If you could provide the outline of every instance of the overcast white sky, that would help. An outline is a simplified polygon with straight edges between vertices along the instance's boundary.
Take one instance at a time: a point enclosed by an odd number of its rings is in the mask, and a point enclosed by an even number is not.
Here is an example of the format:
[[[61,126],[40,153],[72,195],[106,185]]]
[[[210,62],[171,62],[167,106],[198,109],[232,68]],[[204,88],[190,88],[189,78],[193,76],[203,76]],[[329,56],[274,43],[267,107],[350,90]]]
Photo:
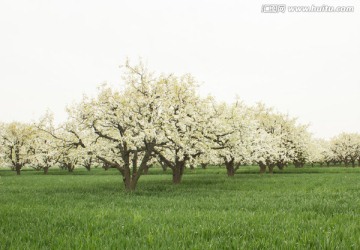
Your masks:
[[[38,1],[0,0],[0,121],[30,121],[38,118],[49,108],[54,112],[58,121],[65,120],[66,114],[64,109],[67,104],[81,99],[83,93],[93,95],[97,86],[105,81],[115,86],[121,82],[120,66],[127,56],[135,62],[140,56],[147,62],[150,68],[158,72],[182,74],[191,73],[202,83],[201,90],[203,94],[209,93],[221,100],[233,101],[236,95],[250,105],[259,101],[298,118],[302,122],[311,124],[310,130],[318,137],[331,137],[341,132],[360,132],[360,1],[282,1],[291,5],[355,5],[355,13],[287,13],[269,14],[261,13],[261,5],[279,1],[260,0],[246,1],[202,1],[198,0],[160,1],[92,1],[48,0]]]

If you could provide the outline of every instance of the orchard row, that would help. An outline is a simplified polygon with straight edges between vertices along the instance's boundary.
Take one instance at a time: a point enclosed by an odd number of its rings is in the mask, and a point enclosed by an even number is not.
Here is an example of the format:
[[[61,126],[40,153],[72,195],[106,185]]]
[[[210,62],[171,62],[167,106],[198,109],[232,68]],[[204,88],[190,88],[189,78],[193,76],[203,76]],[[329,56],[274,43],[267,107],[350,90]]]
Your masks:
[[[233,176],[240,166],[250,164],[259,164],[261,174],[267,170],[271,173],[275,167],[282,169],[291,163],[300,168],[306,163],[328,164],[341,162],[353,166],[360,161],[360,134],[342,134],[330,141],[313,139],[306,126],[298,123],[295,119],[262,105],[248,106],[238,100],[230,104],[218,102],[212,96],[202,97],[197,93],[197,84],[191,75],[176,76],[172,75],[157,75],[151,72],[142,64],[132,66],[126,61],[123,76],[124,86],[118,90],[105,85],[100,88],[97,96],[93,98],[85,97],[78,103],[68,107],[68,120],[62,124],[55,126],[52,113],[48,113],[35,124],[14,123],[0,124],[0,156],[2,166],[11,166],[19,175],[24,165],[43,170],[46,174],[50,167],[59,166],[73,171],[75,167],[80,165],[89,169],[93,166],[99,166],[117,168],[122,174],[126,190],[134,190],[141,175],[153,164],[161,164],[162,167],[172,169],[174,184],[180,183],[184,168],[210,164],[225,165],[228,176]]]

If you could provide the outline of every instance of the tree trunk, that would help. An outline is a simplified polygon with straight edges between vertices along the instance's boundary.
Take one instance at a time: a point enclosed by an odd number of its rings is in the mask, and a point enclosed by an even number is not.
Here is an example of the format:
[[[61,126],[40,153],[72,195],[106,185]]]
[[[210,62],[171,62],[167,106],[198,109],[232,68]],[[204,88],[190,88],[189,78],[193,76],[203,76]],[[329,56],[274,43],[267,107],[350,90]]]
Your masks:
[[[196,169],[195,168],[193,164],[190,164],[190,169],[192,170]]]
[[[131,179],[130,186],[130,187],[128,191],[132,191],[130,192],[135,191],[137,183],[137,179],[135,182],[134,178],[132,181]]]
[[[185,161],[178,161],[172,170],[173,174],[173,184],[180,184],[182,179],[183,174],[185,165]]]
[[[285,169],[284,168],[284,166],[285,164],[280,162],[278,164],[277,162],[277,167],[281,170]]]
[[[260,174],[262,174],[266,172],[266,165],[262,163],[259,163],[260,169]]]
[[[17,175],[20,175],[21,173],[21,165],[17,165],[16,167],[16,171]]]
[[[235,174],[234,162],[232,161],[228,162],[225,162],[226,167],[227,171],[228,178],[229,177],[233,177]]]
[[[126,155],[123,159],[125,163],[123,168],[122,169],[119,165],[118,168],[119,170],[123,176],[123,180],[125,185],[125,191],[130,192],[134,191],[136,187],[138,181],[140,177],[143,173],[145,168],[148,167],[147,162],[150,160],[152,149],[151,147],[145,154],[143,158],[142,159],[140,166],[138,166],[138,160],[137,151],[134,155],[134,157],[132,160],[132,169],[130,169],[130,162],[129,155]]]
[[[173,170],[173,184],[180,184],[181,182],[182,176],[181,169],[179,167],[175,167]]]
[[[123,179],[125,187],[125,191],[130,192],[128,191],[133,191],[135,188],[134,184],[132,183],[131,172],[129,167],[125,167],[124,171],[122,172],[123,176]]]
[[[302,168],[304,165],[304,163],[300,162],[294,162],[295,168]]]
[[[149,170],[150,166],[146,165],[143,171],[143,174],[146,175],[147,175]]]
[[[176,156],[175,163],[172,168],[173,174],[173,184],[180,184],[181,182],[184,170],[187,158],[185,156],[185,159],[181,160],[177,159],[179,158],[177,157]]]
[[[173,179],[173,184],[179,184],[181,181],[185,166],[186,162],[189,160],[189,156],[188,155],[184,155],[183,159],[180,159],[179,154],[178,156],[179,149],[175,149],[174,160],[175,161],[169,160],[165,157],[159,152],[155,150],[155,153],[158,154],[159,158],[159,162],[163,167],[164,170],[164,166],[169,167],[172,171],[173,176],[172,181]]]
[[[106,163],[103,163],[103,166],[102,166],[106,172],[110,167],[110,165]]]
[[[166,172],[166,171],[168,167],[165,162],[164,162],[160,160],[159,162],[164,172]]]
[[[273,164],[269,164],[268,166],[269,174],[273,174],[274,165]]]
[[[84,166],[89,172],[91,170],[91,166],[89,165],[84,165]]]
[[[206,169],[208,164],[206,163],[201,163],[201,165],[202,169]],[[359,163],[360,165],[360,160]]]
[[[355,161],[351,161],[352,167],[354,168],[356,164],[355,165]]]
[[[43,168],[45,176],[47,174],[48,174],[49,167],[45,167]]]

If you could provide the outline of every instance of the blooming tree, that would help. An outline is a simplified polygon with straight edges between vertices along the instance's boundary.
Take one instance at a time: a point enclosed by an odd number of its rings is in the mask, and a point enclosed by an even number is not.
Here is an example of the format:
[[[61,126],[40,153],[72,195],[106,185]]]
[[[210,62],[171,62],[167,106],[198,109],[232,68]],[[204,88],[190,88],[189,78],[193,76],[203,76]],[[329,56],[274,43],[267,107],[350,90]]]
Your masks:
[[[321,165],[325,164],[330,167],[330,163],[334,163],[336,162],[336,158],[334,153],[331,148],[331,143],[329,140],[319,139],[312,139],[310,144],[309,151],[309,162],[313,164],[314,163],[318,163]]]
[[[205,135],[209,134],[208,123],[209,123],[208,108],[211,98],[202,98],[196,93],[197,85],[193,77],[189,75],[185,75],[181,77],[170,76],[162,80],[165,94],[163,97],[163,105],[159,123],[157,124],[159,129],[158,137],[160,142],[154,148],[155,155],[159,158],[160,163],[171,169],[173,174],[173,183],[177,184],[181,182],[182,176],[186,165],[192,164],[193,160],[211,149]]]
[[[296,167],[302,167],[308,158],[308,149],[311,137],[307,130],[307,126],[302,125],[298,125],[296,119],[288,117],[289,116],[274,111],[270,108],[268,108],[261,104],[258,104],[254,109],[254,118],[258,121],[259,129],[258,128],[259,134],[256,139],[260,141],[257,144],[257,148],[254,153],[256,155],[257,161],[260,167],[260,172],[265,172],[267,166],[271,174],[275,166],[282,170],[288,163],[294,163]]]
[[[35,131],[34,127],[28,124],[16,122],[1,125],[0,136],[0,144],[2,148],[3,153],[2,154],[4,163],[9,166],[14,170],[16,170],[17,175],[20,175],[22,167],[26,164],[30,162],[31,150],[31,142],[34,135]]]
[[[253,153],[252,155],[254,138],[256,131],[256,123],[251,119],[250,110],[243,104],[238,101],[230,105],[224,103],[212,105],[212,116],[208,123],[210,133],[206,137],[211,146],[212,153],[218,157],[220,161],[220,164],[224,164],[227,170],[227,174],[229,177],[234,176],[236,170],[243,164],[250,164],[253,160]]]
[[[124,75],[123,79],[125,83],[124,89],[120,91],[115,90],[107,86],[102,86],[97,97],[90,99],[86,98],[73,109],[78,111],[76,117],[80,127],[84,130],[90,131],[91,136],[92,154],[107,166],[115,167],[119,170],[123,177],[125,189],[129,191],[134,190],[141,175],[148,166],[153,156],[153,149],[160,142],[158,129],[159,117],[162,111],[163,106],[161,97],[164,95],[162,85],[165,80],[156,77],[142,64],[133,67],[127,62],[124,68]]]
[[[52,113],[48,112],[44,115],[36,125],[39,135],[41,135],[40,142],[33,144],[37,147],[35,148],[37,163],[41,162],[40,158],[47,159],[49,164],[46,168],[48,169],[50,165],[58,163],[61,167],[66,169],[71,173],[84,155],[84,151],[79,149],[85,148],[85,144],[86,132],[81,129],[78,124],[72,118],[69,110],[69,119],[64,123],[57,126],[54,125],[54,118]],[[47,143],[41,143],[44,139]]]
[[[357,160],[358,161],[360,166],[360,135],[355,133],[342,133],[336,137],[332,139],[331,144],[331,148],[335,156],[339,161],[344,162],[346,166],[350,163],[354,168]]]
[[[44,171],[44,175],[48,173],[49,168],[58,165],[61,157],[61,152],[58,150],[60,149],[58,141],[48,134],[42,131],[36,131],[36,136],[32,139],[31,144],[31,154],[29,157],[29,164],[34,168],[38,170],[42,169]]]

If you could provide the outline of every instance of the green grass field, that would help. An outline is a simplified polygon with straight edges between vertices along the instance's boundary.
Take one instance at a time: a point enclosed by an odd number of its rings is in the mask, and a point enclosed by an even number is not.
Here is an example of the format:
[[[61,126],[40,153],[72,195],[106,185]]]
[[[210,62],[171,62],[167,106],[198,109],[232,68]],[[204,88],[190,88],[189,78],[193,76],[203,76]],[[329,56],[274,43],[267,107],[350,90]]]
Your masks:
[[[136,192],[130,194],[124,193],[122,179],[117,170],[112,169],[108,171],[97,169],[88,172],[79,168],[72,174],[52,168],[47,176],[35,171],[22,171],[21,176],[16,176],[14,172],[0,169],[0,249],[311,249],[360,249],[360,168],[330,167],[297,169],[290,167],[281,172],[276,169],[274,174],[259,176],[257,167],[243,167],[234,178],[228,178],[223,168],[187,170],[180,185],[172,186],[170,172],[163,174],[161,170],[151,169],[149,175],[141,177]]]

